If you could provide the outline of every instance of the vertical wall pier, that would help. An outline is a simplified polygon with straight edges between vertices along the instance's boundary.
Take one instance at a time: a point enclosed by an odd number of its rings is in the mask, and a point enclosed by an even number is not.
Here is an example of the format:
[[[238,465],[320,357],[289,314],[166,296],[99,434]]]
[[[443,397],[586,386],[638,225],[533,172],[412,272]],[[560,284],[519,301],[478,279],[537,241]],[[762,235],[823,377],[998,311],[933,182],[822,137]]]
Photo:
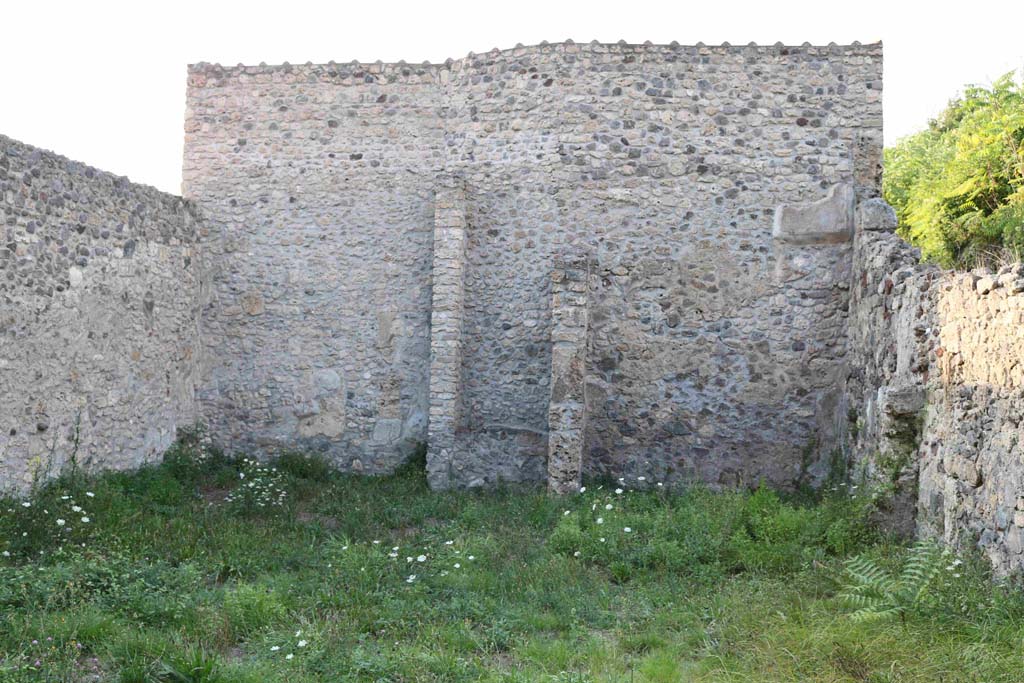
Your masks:
[[[435,198],[432,286],[430,391],[427,466],[428,483],[434,489],[444,489],[453,485],[452,469],[456,460],[456,434],[461,416],[461,383],[465,253],[466,236],[465,201],[461,184],[453,179],[445,179],[437,188]]]
[[[578,491],[581,484],[584,437],[586,422],[585,377],[588,323],[588,296],[589,262],[585,257],[557,260],[552,274],[551,391],[548,414],[549,429],[548,444],[548,486],[550,493],[565,494]]]

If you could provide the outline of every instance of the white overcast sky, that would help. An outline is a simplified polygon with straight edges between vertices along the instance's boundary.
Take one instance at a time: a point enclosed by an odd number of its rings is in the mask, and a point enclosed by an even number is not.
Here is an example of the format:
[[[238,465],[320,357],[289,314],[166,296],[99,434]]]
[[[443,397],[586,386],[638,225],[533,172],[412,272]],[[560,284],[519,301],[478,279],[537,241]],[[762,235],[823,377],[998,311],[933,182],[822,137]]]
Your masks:
[[[923,127],[966,83],[987,84],[1005,72],[1024,68],[1024,2],[909,2],[905,0],[786,1],[756,0],[646,2],[635,0],[573,2],[521,0],[462,2],[427,1],[404,3],[393,0],[312,2],[289,0],[235,2],[138,0],[122,3],[87,0],[65,3],[42,0],[0,0],[0,133],[176,194],[180,190],[186,64],[200,61],[255,64],[260,62],[435,61],[541,41],[611,42],[750,43],[816,44],[885,41],[884,111],[886,144]]]

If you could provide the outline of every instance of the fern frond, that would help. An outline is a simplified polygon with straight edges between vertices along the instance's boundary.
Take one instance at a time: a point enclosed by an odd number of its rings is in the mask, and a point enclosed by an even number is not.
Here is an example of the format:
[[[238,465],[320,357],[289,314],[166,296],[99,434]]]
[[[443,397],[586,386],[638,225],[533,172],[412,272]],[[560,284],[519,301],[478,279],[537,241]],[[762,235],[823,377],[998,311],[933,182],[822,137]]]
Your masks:
[[[877,609],[889,603],[885,596],[866,595],[853,593],[844,593],[839,596],[840,600],[849,607],[857,609]]]
[[[873,561],[865,557],[861,556],[853,558],[846,563],[846,571],[856,584],[869,586],[873,586],[881,592],[891,593],[898,589],[896,580],[887,572]]]
[[[923,600],[944,563],[944,555],[941,547],[930,541],[917,542],[909,551],[905,565],[897,578],[866,557],[861,556],[848,560],[845,567],[848,579],[837,597],[847,605],[855,610],[850,617],[856,621],[865,621],[889,618],[895,616],[903,617]]]
[[[943,558],[941,549],[934,543],[930,541],[920,541],[913,546],[899,580],[899,590],[911,604],[915,604],[923,597],[935,576],[940,570]]]
[[[900,607],[893,605],[884,608],[870,607],[866,607],[858,610],[849,615],[854,622],[878,622],[894,616],[899,616],[904,610]]]
[[[902,613],[902,609],[894,605],[884,609],[868,608],[857,610],[850,615],[851,620],[858,622],[865,622],[876,621],[898,616]]]

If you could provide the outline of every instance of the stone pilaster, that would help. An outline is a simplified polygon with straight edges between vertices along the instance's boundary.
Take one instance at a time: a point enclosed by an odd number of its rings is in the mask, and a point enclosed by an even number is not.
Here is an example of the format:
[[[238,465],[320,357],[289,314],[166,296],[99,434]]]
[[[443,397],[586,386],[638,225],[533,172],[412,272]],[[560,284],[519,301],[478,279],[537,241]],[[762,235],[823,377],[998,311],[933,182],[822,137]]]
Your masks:
[[[588,321],[588,291],[589,265],[585,257],[556,261],[552,276],[551,376],[550,380],[551,394],[548,413],[549,430],[548,441],[548,488],[551,493],[561,494],[578,491],[581,483],[585,426],[586,422],[585,379]]]
[[[461,419],[461,385],[463,312],[466,227],[464,194],[461,185],[449,178],[436,189],[435,201],[432,284],[430,395],[428,437],[427,471],[430,488],[443,489],[453,485],[452,466],[456,458],[456,435]]]

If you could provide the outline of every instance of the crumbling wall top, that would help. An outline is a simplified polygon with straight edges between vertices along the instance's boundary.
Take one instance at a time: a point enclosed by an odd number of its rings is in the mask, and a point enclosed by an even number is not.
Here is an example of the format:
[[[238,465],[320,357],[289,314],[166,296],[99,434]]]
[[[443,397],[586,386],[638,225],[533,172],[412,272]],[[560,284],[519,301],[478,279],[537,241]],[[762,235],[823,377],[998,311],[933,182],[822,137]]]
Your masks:
[[[226,78],[248,75],[291,73],[323,77],[344,78],[357,71],[368,77],[380,75],[405,76],[417,76],[494,59],[538,55],[618,54],[633,56],[648,55],[663,57],[697,57],[706,55],[735,54],[753,57],[760,55],[781,56],[791,55],[828,56],[844,54],[854,57],[882,57],[882,42],[816,45],[805,42],[801,45],[787,45],[780,43],[769,45],[748,44],[744,45],[732,45],[727,42],[720,45],[706,45],[700,42],[694,45],[642,43],[638,44],[621,41],[614,43],[591,42],[581,43],[568,40],[551,43],[545,41],[536,45],[525,46],[521,44],[505,49],[494,48],[482,53],[469,52],[465,57],[437,62],[424,61],[419,63],[395,62],[332,61],[325,64],[292,64],[224,65],[218,63],[198,62],[188,66],[189,74],[218,78]]]

